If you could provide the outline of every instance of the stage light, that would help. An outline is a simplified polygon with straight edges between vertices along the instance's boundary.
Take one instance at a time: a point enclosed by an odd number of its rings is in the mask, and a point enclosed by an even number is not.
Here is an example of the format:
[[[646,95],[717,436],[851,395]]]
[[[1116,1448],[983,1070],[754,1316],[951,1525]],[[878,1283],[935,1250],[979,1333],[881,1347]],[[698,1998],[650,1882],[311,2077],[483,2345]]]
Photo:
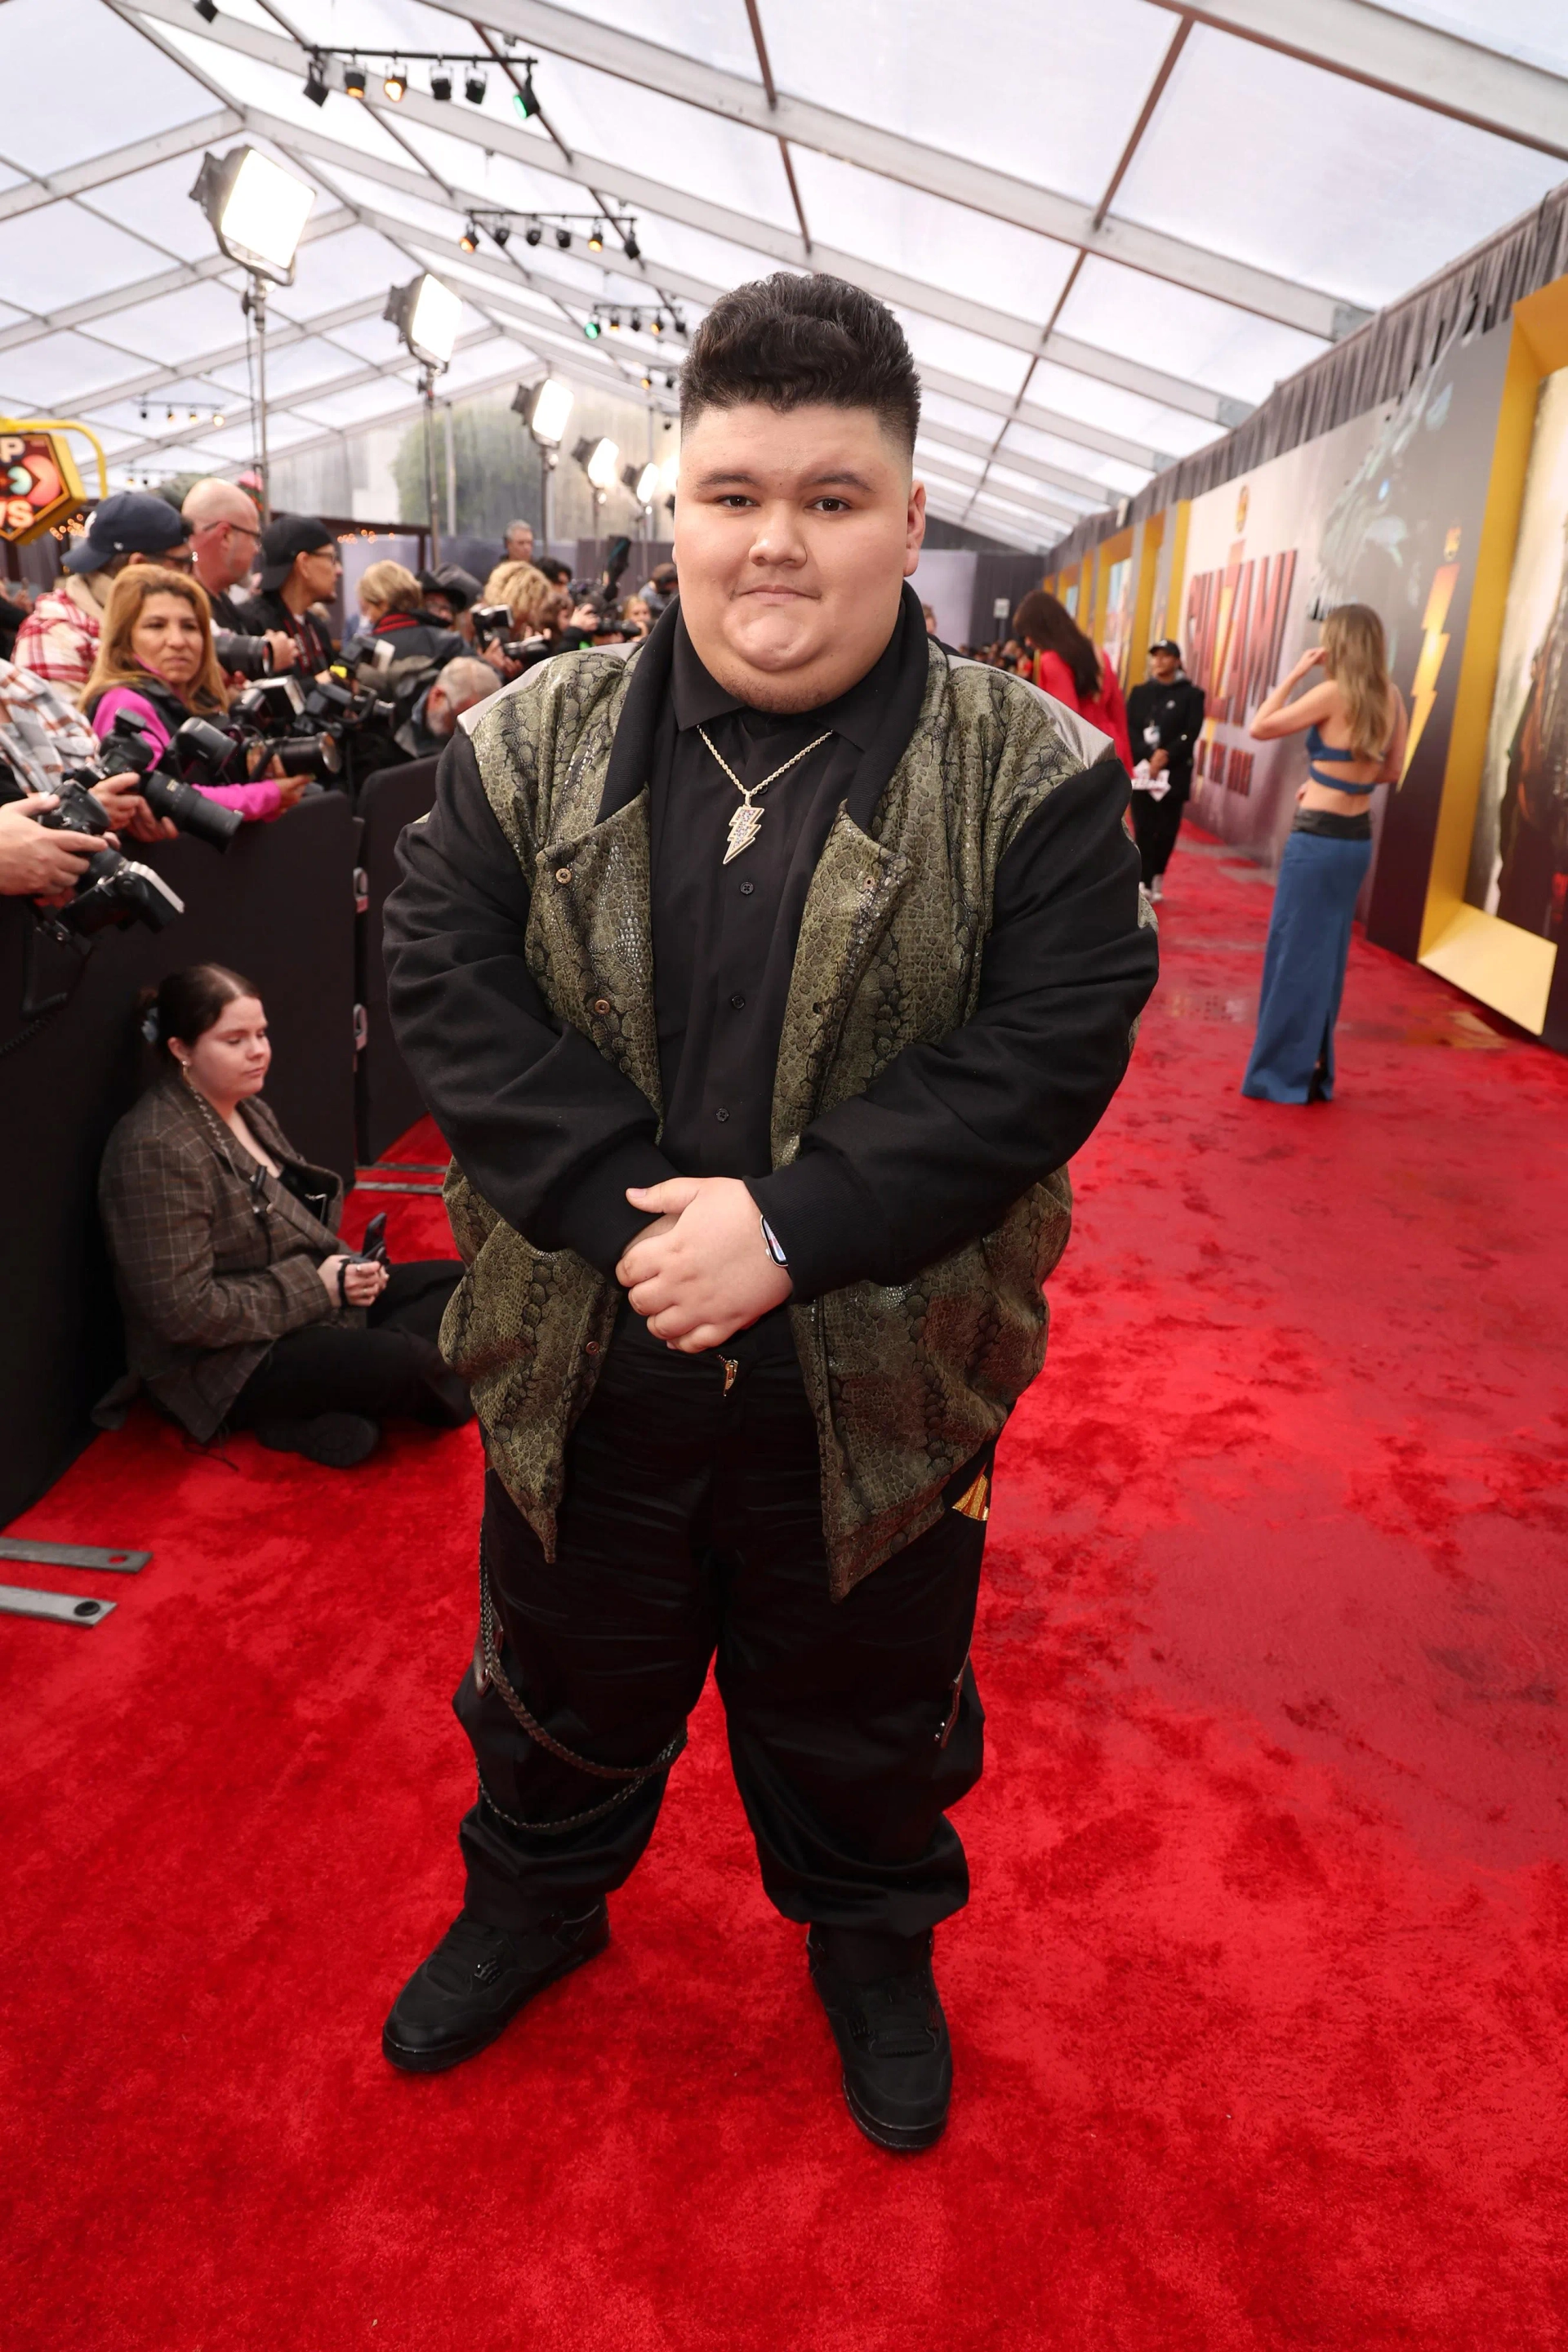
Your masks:
[[[488,78],[483,69],[471,67],[467,71],[465,81],[465,97],[470,105],[479,106],[484,103],[488,84]]]
[[[248,271],[283,285],[292,282],[297,250],[303,226],[315,201],[315,189],[258,151],[241,146],[222,158],[206,153],[191,195],[204,209],[224,255]]]
[[[630,315],[628,323],[631,333],[637,334],[641,332],[641,317],[640,312],[634,310]]]
[[[439,102],[449,102],[452,95],[452,76],[449,67],[443,61],[432,69],[429,79],[430,94],[433,100]]]
[[[471,215],[466,222],[459,242],[460,249],[466,253],[471,254],[477,250],[479,243],[479,229]]]
[[[367,78],[365,68],[355,60],[344,68],[344,89],[347,95],[363,100],[365,96]]]
[[[312,55],[304,85],[303,93],[307,100],[319,108],[324,105],[330,89],[326,78],[327,68],[325,59],[319,55]]]
[[[613,439],[605,437],[597,440],[585,436],[577,442],[574,454],[575,461],[582,467],[591,485],[602,494],[616,487],[617,474],[618,446]]]
[[[558,248],[563,251],[569,250],[573,241],[571,230],[564,226],[558,226],[555,232],[555,241]]]
[[[609,315],[608,323],[610,328],[613,332],[618,333],[621,329],[621,319],[619,313],[612,310]]]
[[[391,102],[400,103],[405,96],[407,88],[407,76],[395,62],[384,79],[384,94]]]
[[[390,289],[384,317],[394,323],[411,355],[427,366],[443,370],[450,362],[462,310],[459,298],[437,278],[426,271],[414,278],[405,287]]]
[[[658,465],[651,459],[639,468],[630,464],[624,470],[623,478],[639,507],[651,508],[659,486],[660,471]]]
[[[646,391],[652,390],[653,381],[652,375],[645,372],[640,379],[641,387]]]
[[[503,220],[492,224],[490,231],[493,240],[499,248],[504,251],[509,244],[511,233],[510,225]]]
[[[223,414],[215,413],[212,418],[212,424],[215,428],[222,428],[225,425],[226,419]]]
[[[664,331],[664,325],[661,314],[656,313],[649,321],[649,332],[656,337],[661,336]]]
[[[538,221],[531,221],[525,230],[525,242],[531,247],[537,247],[542,241],[543,232],[542,226]]]
[[[623,247],[626,258],[634,263],[640,259],[640,247],[634,229],[628,226],[623,239]]]
[[[211,24],[217,18],[219,11],[215,0],[194,0],[195,12],[206,23]]]
[[[590,316],[584,322],[584,331],[585,338],[591,341],[597,341],[602,333],[602,323],[597,317]]]
[[[604,243],[603,230],[599,224],[595,222],[587,239],[588,251],[596,254],[602,251]]]
[[[532,389],[520,386],[512,404],[524,416],[531,434],[542,446],[557,449],[563,441],[574,403],[574,396],[567,383],[554,377],[547,377]]]
[[[526,121],[538,115],[540,109],[531,77],[531,68],[527,68],[521,87],[513,93],[512,107],[521,121]]]

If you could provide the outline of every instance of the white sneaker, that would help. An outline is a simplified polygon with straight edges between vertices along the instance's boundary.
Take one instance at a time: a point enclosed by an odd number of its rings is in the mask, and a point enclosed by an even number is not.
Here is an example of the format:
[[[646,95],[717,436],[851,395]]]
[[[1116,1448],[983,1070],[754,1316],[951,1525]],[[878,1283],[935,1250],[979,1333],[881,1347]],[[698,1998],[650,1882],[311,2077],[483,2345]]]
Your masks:
[[[1150,887],[1149,896],[1152,901],[1160,901],[1163,898],[1162,877],[1157,875],[1153,877]]]

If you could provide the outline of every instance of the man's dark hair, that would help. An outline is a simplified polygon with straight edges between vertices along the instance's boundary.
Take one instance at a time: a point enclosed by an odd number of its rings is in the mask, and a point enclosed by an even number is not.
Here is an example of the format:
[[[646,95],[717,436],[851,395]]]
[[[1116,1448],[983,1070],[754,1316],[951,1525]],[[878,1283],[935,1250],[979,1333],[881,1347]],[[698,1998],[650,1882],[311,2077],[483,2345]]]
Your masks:
[[[727,292],[710,310],[694,336],[680,380],[681,425],[688,427],[706,409],[761,402],[783,413],[814,403],[847,408],[871,408],[888,431],[912,455],[920,414],[920,385],[910,347],[895,317],[883,303],[847,282],[830,277],[781,272]]]

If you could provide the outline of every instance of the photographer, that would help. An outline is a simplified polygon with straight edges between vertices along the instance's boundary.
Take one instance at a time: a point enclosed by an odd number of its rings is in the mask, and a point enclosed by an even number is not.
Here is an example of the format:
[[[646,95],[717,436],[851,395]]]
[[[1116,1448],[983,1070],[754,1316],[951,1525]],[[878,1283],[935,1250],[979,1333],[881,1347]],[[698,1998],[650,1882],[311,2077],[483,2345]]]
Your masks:
[[[81,881],[87,861],[105,845],[119,846],[120,834],[145,842],[176,835],[173,823],[154,815],[141,794],[140,780],[134,774],[121,774],[96,784],[92,791],[116,831],[101,836],[47,828],[38,822],[57,807],[67,770],[97,762],[98,740],[80,715],[47,682],[8,662],[0,659],[0,789],[19,794],[0,803],[0,896],[33,896],[52,906],[65,904]]]
[[[250,625],[247,608],[237,603],[230,592],[247,579],[254,567],[260,536],[259,514],[253,499],[234,485],[214,477],[195,483],[180,509],[190,534],[193,572],[207,593],[220,666],[231,677],[248,678],[290,669],[299,658],[293,635],[278,629],[258,631]]]
[[[111,1132],[100,1179],[100,1202],[126,1320],[129,1367],[163,1407],[204,1444],[227,1426],[253,1428],[261,1444],[339,1468],[363,1461],[376,1444],[384,1418],[404,1414],[444,1429],[461,1425],[472,1412],[463,1384],[446,1369],[434,1342],[461,1269],[447,1260],[393,1267],[342,1248],[336,1233],[343,1191],[336,1173],[302,1160],[259,1096],[271,1059],[264,1008],[248,981],[219,966],[203,963],[163,979],[144,1029],[160,1054],[161,1076]]]
[[[410,717],[396,731],[395,741],[410,761],[437,756],[450,740],[460,716],[499,690],[492,666],[468,653],[449,660],[416,705]]]
[[[559,650],[561,624],[566,602],[564,593],[551,583],[540,570],[530,564],[508,562],[493,568],[485,583],[482,603],[470,610],[470,625],[475,648],[505,683],[513,680],[526,666],[506,649],[507,644],[529,644],[535,660]],[[502,605],[510,616],[510,638],[505,641],[494,633],[489,617]]]
[[[229,698],[217,665],[205,591],[185,574],[141,566],[113,583],[98,655],[80,703],[100,741],[109,737],[116,717],[123,711],[137,720],[155,751],[161,754],[180,725],[191,716],[222,717]],[[196,786],[206,797],[237,811],[248,821],[268,822],[297,804],[309,778],[268,774],[243,783]]]
[[[422,608],[420,583],[404,566],[390,559],[370,564],[358,584],[357,597],[365,625],[344,645],[343,659],[354,665],[381,645],[388,646],[394,661],[449,662],[467,652],[467,644],[458,632]]]
[[[240,607],[244,626],[256,634],[275,629],[289,636],[296,647],[300,667],[313,677],[328,667],[334,652],[328,611],[337,593],[342,565],[336,544],[321,521],[312,517],[284,515],[274,519],[261,533],[259,551],[259,593]]]
[[[418,583],[425,611],[437,621],[457,630],[468,643],[471,638],[471,629],[465,625],[465,617],[471,606],[482,598],[481,583],[474,575],[455,563],[420,572]]]
[[[142,563],[165,563],[186,547],[186,530],[182,517],[161,497],[127,490],[103,500],[89,518],[87,533],[63,558],[61,582],[40,596],[16,635],[13,657],[18,665],[68,693],[85,685],[94,662],[111,583],[127,568]]]

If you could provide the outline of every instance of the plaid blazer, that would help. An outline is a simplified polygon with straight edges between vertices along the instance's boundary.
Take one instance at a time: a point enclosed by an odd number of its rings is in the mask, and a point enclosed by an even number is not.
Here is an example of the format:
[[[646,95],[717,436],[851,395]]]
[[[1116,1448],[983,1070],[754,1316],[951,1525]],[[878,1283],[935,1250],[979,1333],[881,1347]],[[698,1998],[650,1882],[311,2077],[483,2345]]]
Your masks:
[[[120,1120],[110,1135],[100,1171],[99,1198],[125,1318],[129,1370],[196,1438],[205,1442],[218,1431],[240,1391],[279,1337],[311,1323],[364,1324],[363,1309],[334,1310],[317,1273],[321,1261],[336,1251],[343,1188],[336,1173],[302,1161],[259,1097],[244,1105],[243,1115],[274,1160],[298,1168],[326,1200],[320,1220],[230,1138],[216,1113],[179,1078],[164,1076]]]

